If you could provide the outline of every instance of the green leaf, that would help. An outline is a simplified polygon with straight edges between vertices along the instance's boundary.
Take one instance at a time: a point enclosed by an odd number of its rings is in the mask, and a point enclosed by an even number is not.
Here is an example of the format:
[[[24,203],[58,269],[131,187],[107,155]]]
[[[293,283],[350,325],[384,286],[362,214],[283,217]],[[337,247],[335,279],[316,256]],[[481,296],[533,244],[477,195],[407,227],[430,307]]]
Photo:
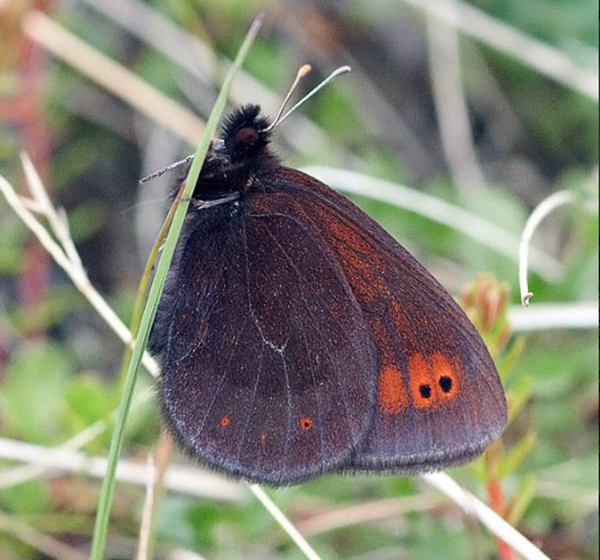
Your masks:
[[[60,440],[64,424],[64,399],[69,377],[74,372],[74,363],[60,346],[43,341],[36,341],[23,344],[16,353],[6,369],[6,377],[0,388],[0,405],[4,422],[8,427],[7,431],[30,442],[49,445]]]
[[[501,378],[504,384],[508,381],[515,368],[518,363],[523,351],[525,347],[525,340],[522,336],[516,338],[512,343],[506,352],[505,352],[495,361]]]
[[[0,508],[5,511],[17,515],[27,515],[43,513],[47,511],[50,506],[50,498],[45,481],[33,479],[11,487],[2,489],[0,493]]]
[[[98,420],[105,419],[112,411],[114,407],[114,401],[112,390],[104,384],[97,376],[87,375],[81,375],[72,382],[67,391],[65,400],[70,412],[78,421],[77,429],[87,426]]]
[[[536,478],[530,474],[524,477],[520,482],[515,492],[514,498],[510,506],[508,515],[506,520],[514,527],[518,526],[518,525],[529,505],[535,496],[536,490]]]
[[[523,461],[530,452],[535,444],[536,438],[535,434],[529,433],[518,442],[513,448],[508,455],[501,460],[498,469],[498,478],[502,479],[514,472],[514,471]]]
[[[508,423],[510,423],[517,416],[527,403],[531,397],[534,386],[533,379],[530,377],[523,377],[511,386],[510,397],[511,401],[510,403]]]

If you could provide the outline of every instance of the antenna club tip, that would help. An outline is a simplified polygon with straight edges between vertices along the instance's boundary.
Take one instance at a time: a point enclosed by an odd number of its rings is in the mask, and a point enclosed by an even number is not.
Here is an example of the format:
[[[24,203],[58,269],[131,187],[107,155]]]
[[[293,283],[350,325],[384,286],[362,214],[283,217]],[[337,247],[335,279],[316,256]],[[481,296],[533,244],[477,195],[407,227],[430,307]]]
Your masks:
[[[303,64],[298,71],[298,77],[303,77],[309,73],[312,69],[312,66],[309,64]]]
[[[263,12],[259,12],[254,19],[253,23],[256,25],[262,25],[263,22],[265,17],[265,13]]]

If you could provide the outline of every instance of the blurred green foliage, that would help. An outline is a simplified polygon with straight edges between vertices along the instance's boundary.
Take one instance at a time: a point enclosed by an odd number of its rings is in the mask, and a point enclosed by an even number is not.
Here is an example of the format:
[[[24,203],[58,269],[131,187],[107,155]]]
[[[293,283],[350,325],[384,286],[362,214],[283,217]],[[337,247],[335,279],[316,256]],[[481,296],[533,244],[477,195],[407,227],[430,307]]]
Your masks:
[[[598,296],[598,106],[593,101],[559,85],[504,54],[464,37],[460,42],[465,61],[474,52],[484,60],[489,77],[464,63],[463,78],[480,163],[490,182],[488,189],[467,198],[456,188],[442,152],[430,85],[423,14],[400,3],[337,2],[207,1],[170,0],[149,3],[171,21],[209,42],[218,57],[233,56],[254,13],[265,9],[268,22],[247,63],[245,70],[281,96],[299,64],[310,61],[315,68],[306,88],[339,64],[356,63],[357,75],[339,80],[301,109],[330,139],[326,149],[295,154],[284,130],[279,131],[277,149],[292,166],[316,163],[353,167],[365,173],[412,186],[460,206],[518,236],[533,206],[550,193],[564,189],[579,194],[582,206],[559,209],[537,233],[534,244],[558,258],[565,274],[554,284],[531,272],[532,308],[538,303],[596,301]],[[66,64],[45,56],[35,71],[39,120],[19,122],[8,110],[0,113],[0,172],[19,188],[24,180],[18,164],[18,149],[31,151],[37,164],[46,170],[52,198],[67,209],[72,234],[91,279],[123,318],[129,319],[145,254],[138,241],[147,231],[146,210],[163,203],[164,193],[138,203],[137,179],[155,162],[148,147],[159,135],[152,124]],[[500,479],[512,522],[554,558],[586,560],[598,557],[598,330],[557,330],[520,334],[497,361],[512,399],[511,424],[503,439]],[[118,402],[116,381],[123,349],[59,270],[30,251],[36,242],[0,199],[0,436],[49,447],[62,443],[97,420],[106,420]],[[156,533],[156,558],[166,558],[174,548],[189,548],[209,558],[302,558],[257,500],[248,495],[235,504],[166,492],[160,504]],[[309,540],[325,558],[491,558],[497,553],[493,537],[440,498],[435,507],[313,534]],[[481,272],[491,272],[508,285],[512,305],[519,301],[516,263],[463,235],[413,213],[359,196],[353,199],[425,263],[455,295]],[[0,491],[0,513],[82,549],[89,540],[100,485],[86,476],[66,475],[59,478],[40,477]],[[481,0],[471,3],[505,23],[560,50],[583,67],[596,67],[598,35],[597,3],[591,0]],[[219,86],[204,88],[165,57],[83,3],[56,8],[56,16],[78,36],[117,60],[179,102],[191,106],[196,95],[211,100]],[[345,505],[421,495],[432,497],[417,479],[403,477],[326,477],[307,484],[270,493],[296,522]],[[112,558],[132,558],[144,500],[144,489],[121,484],[112,517]],[[144,461],[162,429],[153,398],[132,415],[125,454]],[[409,154],[399,151],[377,117],[373,87],[404,121],[388,121],[392,129],[408,125],[427,158],[421,171]],[[0,107],[8,107],[32,85],[23,77],[28,67],[0,66]],[[37,559],[45,556],[7,531],[0,521],[0,558]],[[451,473],[460,483],[486,500],[484,461]],[[106,433],[83,448],[86,453],[105,456],[110,436]],[[499,139],[495,118],[519,125]],[[188,152],[170,137],[171,161]],[[489,93],[494,111],[482,109],[479,88]],[[12,469],[19,463],[2,459],[1,468]],[[508,108],[499,118],[494,112],[501,105]],[[140,392],[153,382],[143,378]]]

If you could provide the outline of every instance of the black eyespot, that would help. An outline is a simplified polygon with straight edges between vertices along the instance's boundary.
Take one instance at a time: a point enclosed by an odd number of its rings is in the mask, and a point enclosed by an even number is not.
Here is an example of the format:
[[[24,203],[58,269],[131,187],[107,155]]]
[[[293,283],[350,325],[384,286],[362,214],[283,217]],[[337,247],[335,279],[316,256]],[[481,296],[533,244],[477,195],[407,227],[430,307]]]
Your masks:
[[[439,380],[439,385],[440,387],[444,393],[448,393],[452,390],[453,383],[451,378],[447,376],[441,376]]]
[[[422,398],[429,399],[431,396],[431,388],[428,384],[424,384],[419,386],[419,391]]]
[[[254,128],[246,127],[239,130],[235,135],[234,140],[234,144],[236,148],[243,148],[248,147],[255,143],[258,139],[259,135],[258,131]]]

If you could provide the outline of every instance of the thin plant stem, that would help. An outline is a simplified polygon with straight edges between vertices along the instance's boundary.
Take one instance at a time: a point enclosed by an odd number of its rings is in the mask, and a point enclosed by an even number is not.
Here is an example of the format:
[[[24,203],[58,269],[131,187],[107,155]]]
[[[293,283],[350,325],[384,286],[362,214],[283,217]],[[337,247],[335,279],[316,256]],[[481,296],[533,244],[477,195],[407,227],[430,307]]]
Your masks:
[[[287,518],[283,513],[275,504],[264,490],[259,486],[254,484],[249,486],[249,489],[276,521],[290,537],[309,560],[321,560],[321,558],[308,542],[291,522]]]
[[[509,545],[513,550],[528,560],[551,560],[542,551],[490,508],[471,494],[463,489],[451,478],[444,472],[419,475],[420,479],[445,495],[462,508],[467,514],[475,516],[499,538]]]
[[[486,182],[478,161],[477,152],[474,145],[471,129],[467,99],[462,82],[462,67],[460,51],[460,38],[455,28],[444,23],[429,14],[427,20],[427,33],[429,57],[430,75],[440,137],[447,163],[457,188],[463,199],[486,188]]]
[[[525,309],[521,306],[513,306],[509,308],[507,314],[512,331],[516,332],[539,331],[553,329],[597,329],[599,325],[599,310],[597,302],[587,301],[589,302],[557,303],[538,304],[533,308]]]
[[[555,209],[562,205],[575,203],[577,199],[575,195],[568,191],[560,191],[551,195],[541,202],[534,210],[526,222],[521,238],[519,250],[519,279],[521,300],[523,307],[527,307],[531,298],[534,294],[529,291],[527,277],[529,258],[529,248],[531,240],[535,232],[544,218]]]
[[[148,478],[146,488],[146,497],[143,510],[138,542],[138,547],[136,556],[136,560],[148,560],[152,527],[152,521],[155,504],[154,500],[155,496],[155,489],[157,481],[157,470],[155,464],[154,457],[149,455],[147,461]]]
[[[47,471],[45,477],[50,479],[68,474],[79,474],[95,479],[102,479],[106,470],[106,458],[101,456],[93,456],[70,449],[45,447],[12,439],[0,438],[0,460],[25,463],[31,466],[40,466]],[[172,493],[185,496],[225,502],[238,502],[245,496],[245,486],[228,480],[219,475],[192,466],[170,465],[165,474],[164,486]],[[148,468],[138,461],[121,458],[117,471],[117,479],[124,484],[139,486],[147,486]],[[160,469],[159,458],[157,454],[157,465]]]
[[[147,558],[152,558],[156,534],[154,529],[157,521],[161,500],[165,491],[166,474],[170,464],[173,453],[173,440],[167,432],[163,431],[159,440],[154,457],[155,461],[155,480],[152,489],[151,508],[146,519],[147,532],[145,548],[147,553]],[[144,538],[140,530],[140,544],[139,549],[141,549]],[[138,560],[144,560],[144,556],[138,553]]]

